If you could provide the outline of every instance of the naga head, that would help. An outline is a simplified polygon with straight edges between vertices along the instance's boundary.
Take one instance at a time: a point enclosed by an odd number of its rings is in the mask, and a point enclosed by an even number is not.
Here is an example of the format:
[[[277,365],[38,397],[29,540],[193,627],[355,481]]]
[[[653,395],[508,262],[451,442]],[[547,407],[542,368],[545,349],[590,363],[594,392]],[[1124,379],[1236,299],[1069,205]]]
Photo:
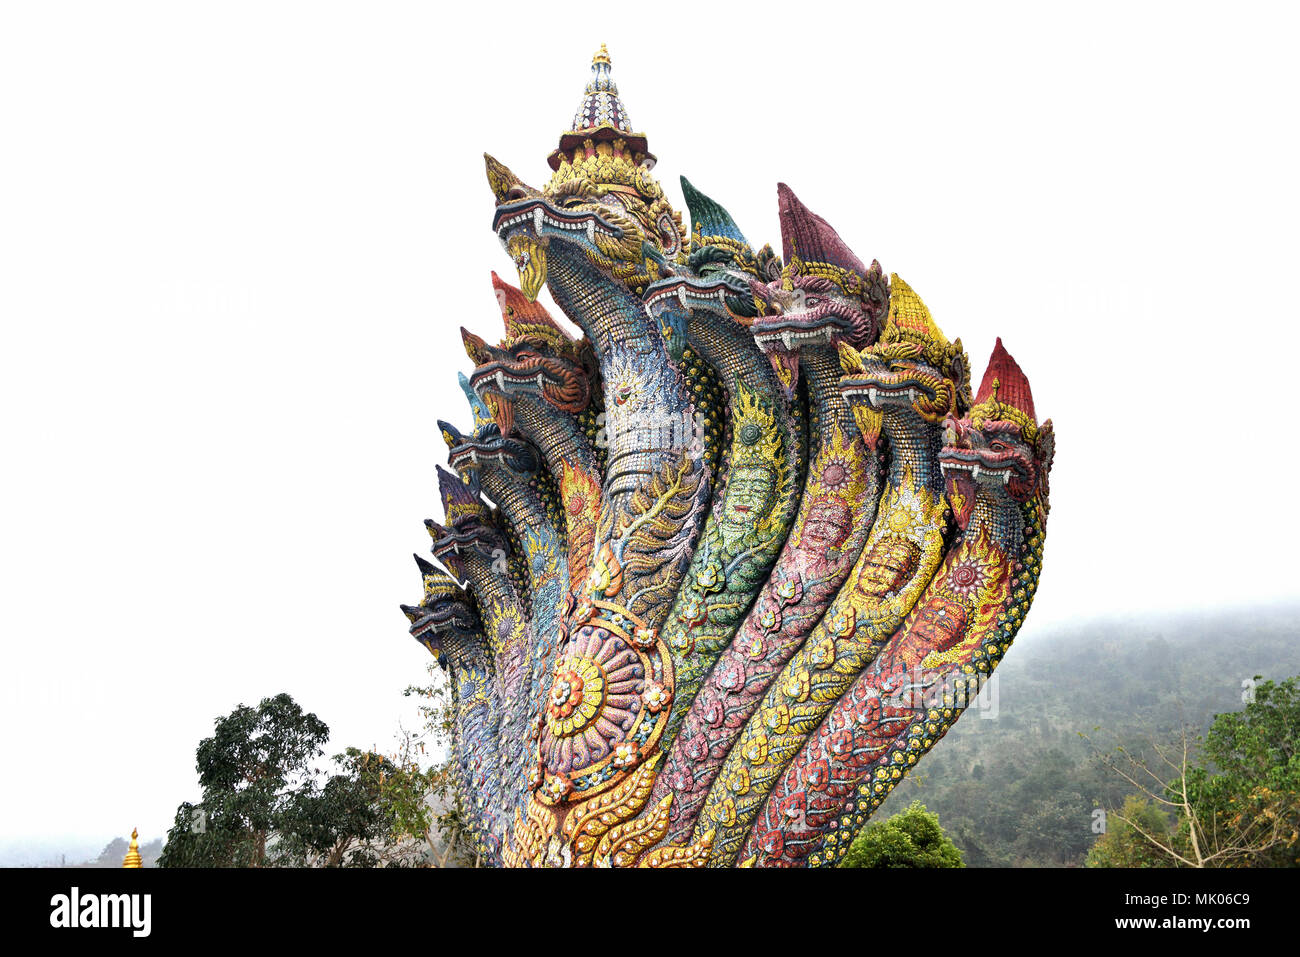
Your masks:
[[[751,281],[751,290],[757,315],[750,330],[770,360],[787,393],[791,395],[797,382],[799,350],[813,345],[834,348],[844,342],[858,350],[875,342],[888,300],[888,289],[878,261],[866,267],[826,221],[803,205],[786,184],[778,184],[779,203],[785,265],[779,280],[767,282]]]
[[[493,272],[494,290],[501,308],[507,336],[498,346],[489,346],[486,341],[462,328],[462,337],[467,352],[477,366],[469,378],[471,387],[491,409],[503,435],[509,436],[513,423],[513,402],[520,397],[534,397],[559,411],[576,415],[586,409],[592,398],[597,366],[593,350],[586,340],[574,340],[554,321],[540,304],[530,301],[516,288],[504,282]]]
[[[751,281],[774,281],[780,278],[781,263],[768,244],[756,254],[724,208],[694,188],[683,176],[680,183],[691,215],[692,233],[687,267],[674,275],[654,282],[645,291],[646,309],[658,324],[671,358],[679,362],[688,343],[687,324],[692,311],[704,313],[718,323],[739,322],[747,326],[757,314],[750,288]]]
[[[646,135],[633,132],[624,106],[610,74],[611,62],[603,47],[593,60],[591,77],[571,127],[547,159],[554,173],[544,190],[529,187],[495,159],[487,156],[488,178],[498,205],[492,227],[518,267],[523,294],[533,300],[546,282],[551,243],[558,241],[579,248],[590,262],[640,296],[649,282],[673,271],[673,264],[685,264],[685,242],[680,215],[672,208],[657,180],[651,174],[656,158],[648,152]]]
[[[481,631],[481,623],[473,601],[448,573],[417,555],[415,559],[423,580],[423,598],[418,606],[400,605],[410,624],[410,634],[433,654],[442,668],[447,668],[447,656],[444,649],[444,637],[451,635],[468,637]]]
[[[969,362],[959,339],[950,344],[921,299],[897,274],[891,276],[888,317],[877,342],[860,351],[844,341],[838,345],[842,374],[839,388],[853,409],[863,436],[874,447],[878,435],[881,414],[911,414],[932,425],[940,425],[949,418],[962,416],[971,404]]]
[[[491,560],[508,555],[507,540],[498,528],[487,505],[481,497],[477,475],[472,473],[468,482],[438,466],[437,471],[439,487],[445,511],[445,526],[431,520],[426,520],[426,527],[434,541],[432,547],[434,555],[455,575],[462,581],[467,581],[465,554],[474,553]]]
[[[962,418],[949,418],[945,423],[944,447],[939,454],[947,495],[956,520],[963,529],[967,527],[980,489],[1021,504],[1034,497],[1047,501],[1048,478],[1054,455],[1054,431],[1050,419],[1038,425],[1028,378],[1005,349],[999,337],[972,408]]]
[[[467,481],[469,476],[488,464],[497,465],[519,475],[528,475],[537,471],[540,465],[539,455],[532,444],[524,440],[502,435],[498,426],[494,422],[470,435],[463,434],[449,423],[439,420],[437,424],[445,442],[448,446],[448,464]]]

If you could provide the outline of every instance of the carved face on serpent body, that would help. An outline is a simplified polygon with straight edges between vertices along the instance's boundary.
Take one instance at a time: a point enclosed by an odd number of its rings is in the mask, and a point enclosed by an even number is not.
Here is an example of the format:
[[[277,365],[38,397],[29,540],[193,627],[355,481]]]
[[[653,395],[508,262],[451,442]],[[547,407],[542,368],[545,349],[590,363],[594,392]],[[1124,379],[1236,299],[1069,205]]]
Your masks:
[[[826,496],[813,503],[802,529],[800,543],[804,549],[833,558],[852,532],[852,514],[848,506],[838,497]]]
[[[776,475],[771,467],[755,465],[737,465],[731,471],[727,480],[727,490],[719,516],[724,535],[728,542],[739,539],[752,529],[756,520],[770,512],[776,491]]]

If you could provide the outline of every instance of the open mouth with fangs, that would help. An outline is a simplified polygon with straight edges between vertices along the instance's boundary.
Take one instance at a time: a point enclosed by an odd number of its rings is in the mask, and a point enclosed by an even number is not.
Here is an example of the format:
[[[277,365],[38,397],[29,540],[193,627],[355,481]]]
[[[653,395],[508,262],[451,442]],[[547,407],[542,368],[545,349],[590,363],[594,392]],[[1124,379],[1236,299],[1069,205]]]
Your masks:
[[[909,406],[921,399],[935,401],[936,391],[922,380],[912,375],[882,372],[856,376],[842,376],[840,380],[840,394],[847,399],[864,399],[873,409],[881,409],[890,406]]]
[[[747,295],[748,291],[744,284],[719,277],[705,280],[689,277],[675,277],[653,283],[646,291],[645,302],[647,310],[653,315],[674,301],[685,309],[701,309],[720,310],[731,314],[726,303],[727,296]]]
[[[945,447],[938,455],[940,466],[945,474],[963,473],[977,483],[996,486],[1006,486],[1016,479],[1027,479],[1018,457],[1014,453],[977,449],[964,449]]]
[[[594,244],[597,233],[601,233],[615,240],[621,240],[623,233],[620,228],[607,222],[593,211],[571,211],[563,210],[541,199],[530,198],[498,206],[493,221],[493,229],[504,244],[510,234],[521,227],[530,228],[534,236],[543,237],[549,230],[552,234],[563,235],[584,234],[589,242]]]
[[[482,396],[485,389],[493,387],[499,392],[505,395],[518,394],[541,394],[547,382],[546,370],[538,369],[523,370],[500,362],[491,362],[479,367],[470,377],[471,387]]]
[[[751,322],[750,331],[759,346],[766,351],[782,346],[787,352],[793,352],[804,346],[832,344],[837,337],[851,334],[852,324],[845,318],[823,304],[807,310],[760,316]]]
[[[527,472],[535,470],[538,464],[531,446],[506,439],[498,435],[492,435],[484,440],[468,440],[453,447],[448,454],[448,463],[455,469],[476,468],[486,463],[501,463],[518,472]]]
[[[475,529],[463,532],[449,531],[441,538],[433,543],[432,549],[435,556],[444,562],[449,558],[454,561],[463,552],[472,552],[491,557],[493,548],[500,546],[495,536],[480,529]]]
[[[454,468],[462,468],[468,466],[476,466],[485,462],[502,462],[505,458],[505,452],[500,444],[492,445],[483,445],[466,443],[451,450],[448,455],[448,462]]]
[[[409,627],[410,634],[418,640],[427,639],[435,640],[441,633],[455,629],[466,631],[472,628],[473,622],[454,607],[434,608],[419,618]]]

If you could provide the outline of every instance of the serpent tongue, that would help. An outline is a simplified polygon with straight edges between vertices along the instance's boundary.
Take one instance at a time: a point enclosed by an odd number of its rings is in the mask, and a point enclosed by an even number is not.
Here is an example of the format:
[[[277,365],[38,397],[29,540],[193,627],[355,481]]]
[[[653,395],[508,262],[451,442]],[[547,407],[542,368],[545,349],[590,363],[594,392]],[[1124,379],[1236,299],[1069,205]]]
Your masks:
[[[883,419],[883,414],[864,403],[854,403],[851,408],[856,423],[866,445],[873,450],[877,448],[880,436]]]
[[[486,395],[485,400],[503,437],[509,437],[513,427],[514,420],[513,401],[498,392],[491,392]]]
[[[780,344],[774,344],[768,348],[767,353],[775,373],[785,392],[787,400],[792,398],[798,381],[799,368],[798,361],[798,352],[789,350]]]
[[[535,301],[547,278],[547,246],[531,236],[523,234],[516,234],[510,238],[507,245],[508,251],[515,261],[520,281],[520,290],[531,303]]]
[[[972,472],[965,470],[948,472],[945,476],[945,487],[949,504],[952,508],[954,520],[963,531],[968,527],[973,511],[977,494],[977,482]]]

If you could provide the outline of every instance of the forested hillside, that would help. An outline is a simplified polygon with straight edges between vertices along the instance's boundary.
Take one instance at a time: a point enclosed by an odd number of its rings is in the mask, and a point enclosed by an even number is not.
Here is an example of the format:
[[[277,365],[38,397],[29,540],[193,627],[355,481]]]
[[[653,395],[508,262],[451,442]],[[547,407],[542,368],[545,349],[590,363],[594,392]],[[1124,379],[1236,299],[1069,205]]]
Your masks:
[[[924,761],[904,780],[874,817],[883,820],[920,798],[963,852],[968,866],[1080,866],[1096,835],[1092,830],[1095,808],[1118,808],[1132,788],[1101,763],[1083,734],[1104,750],[1120,745],[1133,749],[1177,739],[1182,723],[1203,734],[1217,712],[1240,710],[1246,682],[1256,675],[1278,680],[1300,674],[1300,608],[1270,609],[1144,620],[1100,621],[1023,635],[999,667],[993,708],[971,709]]]

